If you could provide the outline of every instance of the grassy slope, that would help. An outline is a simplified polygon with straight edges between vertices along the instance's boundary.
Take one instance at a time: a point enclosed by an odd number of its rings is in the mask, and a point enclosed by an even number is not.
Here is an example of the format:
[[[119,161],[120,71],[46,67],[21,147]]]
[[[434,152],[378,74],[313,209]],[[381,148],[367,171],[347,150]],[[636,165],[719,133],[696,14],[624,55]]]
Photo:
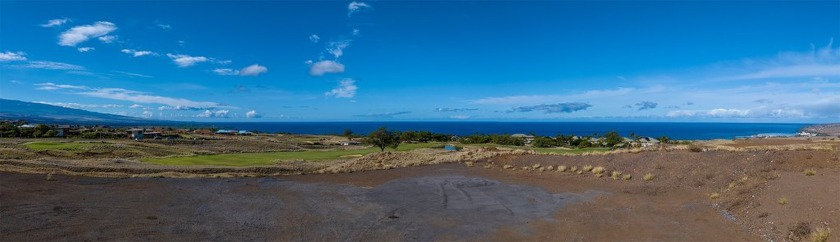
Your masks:
[[[512,146],[508,145],[486,144],[470,144],[464,146],[481,147],[500,147],[516,149],[520,149],[533,150],[540,154],[579,154],[593,152],[591,153],[600,152],[605,152],[611,150],[608,148],[602,148],[598,147],[588,148],[538,148],[530,146]]]
[[[321,151],[322,150],[315,150],[292,152],[241,153],[231,154],[185,156],[162,158],[145,158],[140,161],[157,164],[166,165],[207,165],[230,166],[248,166],[269,165],[274,164],[278,161],[289,160],[301,160],[314,161],[338,159],[343,156],[354,155],[363,155],[381,151],[377,148],[373,148],[347,150],[341,149]],[[433,143],[421,143],[419,144],[402,144],[395,150],[400,151],[406,151],[419,148],[429,148],[442,145]]]

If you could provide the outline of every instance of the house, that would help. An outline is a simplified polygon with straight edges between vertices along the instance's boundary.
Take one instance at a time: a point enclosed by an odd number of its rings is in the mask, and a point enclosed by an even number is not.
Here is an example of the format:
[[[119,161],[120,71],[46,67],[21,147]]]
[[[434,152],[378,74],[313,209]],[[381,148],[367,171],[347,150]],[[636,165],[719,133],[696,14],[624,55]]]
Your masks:
[[[163,135],[162,134],[161,132],[145,132],[143,133],[143,137],[145,137],[155,139],[161,139]]]
[[[361,143],[357,141],[344,141],[346,142],[342,142],[342,146],[356,145],[360,145]]]
[[[233,135],[235,134],[239,131],[233,130],[220,130],[216,131],[216,134],[218,134]]]
[[[26,124],[18,126],[20,128],[34,128],[37,126],[33,124]]]
[[[144,129],[133,128],[126,130],[126,134],[127,133],[129,138],[137,140],[142,140],[144,137]]]
[[[659,145],[660,142],[657,139],[649,137],[641,137],[643,138],[639,138],[639,140],[640,146],[644,148]]]
[[[528,135],[519,133],[518,134],[514,134],[510,136],[516,138],[520,138],[524,140],[526,144],[529,144],[533,142],[535,138],[536,137],[532,135]]]

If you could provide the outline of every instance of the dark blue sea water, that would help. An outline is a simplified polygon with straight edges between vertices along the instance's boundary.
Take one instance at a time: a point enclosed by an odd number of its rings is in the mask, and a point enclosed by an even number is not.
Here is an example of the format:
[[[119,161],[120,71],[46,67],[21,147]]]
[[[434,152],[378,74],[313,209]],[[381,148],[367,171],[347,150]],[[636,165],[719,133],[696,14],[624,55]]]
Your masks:
[[[809,124],[733,123],[674,123],[652,122],[250,122],[234,123],[214,123],[215,128],[244,130],[277,133],[314,134],[341,134],[346,129],[351,129],[357,134],[366,134],[382,126],[398,131],[421,130],[462,136],[475,133],[484,134],[495,134],[532,133],[545,136],[555,136],[559,134],[570,135],[582,135],[603,134],[610,131],[617,131],[623,136],[628,136],[631,132],[637,135],[656,137],[665,135],[673,139],[729,139],[760,134],[786,134],[791,135]]]

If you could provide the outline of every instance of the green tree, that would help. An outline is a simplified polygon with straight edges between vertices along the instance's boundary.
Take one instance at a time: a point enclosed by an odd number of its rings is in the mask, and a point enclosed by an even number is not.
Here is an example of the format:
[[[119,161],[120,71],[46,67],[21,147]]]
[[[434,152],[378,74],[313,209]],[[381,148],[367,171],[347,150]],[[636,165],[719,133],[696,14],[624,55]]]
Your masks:
[[[44,133],[44,137],[55,137],[57,134],[57,132],[53,130],[49,130]]]
[[[387,130],[385,127],[381,127],[376,130],[370,133],[368,138],[368,142],[381,149],[382,152],[384,152],[384,149],[388,147],[395,149],[397,148],[400,142],[399,140],[399,136],[395,135],[395,132]]]
[[[533,147],[543,148],[557,147],[557,142],[553,139],[549,137],[540,136],[536,136],[533,142]]]
[[[352,140],[353,135],[353,131],[350,129],[345,129],[343,133],[343,136],[348,138],[348,140]]]
[[[660,137],[659,140],[662,144],[669,143],[670,143],[670,141],[669,137],[663,135],[663,136]]]
[[[604,135],[606,143],[608,147],[612,147],[622,142],[623,141],[621,136],[615,131],[612,131],[608,132]]]

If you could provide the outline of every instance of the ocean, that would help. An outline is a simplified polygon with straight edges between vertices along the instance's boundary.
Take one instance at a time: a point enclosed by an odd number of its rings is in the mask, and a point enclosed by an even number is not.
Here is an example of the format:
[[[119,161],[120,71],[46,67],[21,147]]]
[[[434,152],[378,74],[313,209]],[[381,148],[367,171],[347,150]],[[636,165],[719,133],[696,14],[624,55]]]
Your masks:
[[[582,135],[603,134],[610,131],[616,131],[623,136],[629,136],[631,132],[641,136],[659,137],[665,135],[672,139],[691,140],[726,139],[771,134],[779,136],[792,135],[809,124],[769,123],[684,123],[662,122],[229,122],[227,123],[214,123],[210,126],[221,129],[230,129],[277,133],[312,134],[341,134],[346,129],[351,129],[355,134],[364,135],[382,126],[392,130],[406,131],[411,130],[420,130],[461,136],[475,134],[498,134],[531,133],[542,136],[571,135]]]

